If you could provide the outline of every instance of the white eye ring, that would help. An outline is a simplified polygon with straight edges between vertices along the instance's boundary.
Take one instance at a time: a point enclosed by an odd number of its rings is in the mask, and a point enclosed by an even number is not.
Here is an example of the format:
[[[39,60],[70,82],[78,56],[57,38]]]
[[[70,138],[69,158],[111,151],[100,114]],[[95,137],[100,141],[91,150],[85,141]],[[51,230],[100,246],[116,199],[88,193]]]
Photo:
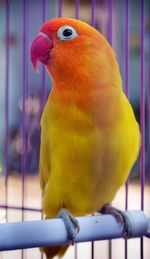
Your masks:
[[[72,39],[76,37],[77,37],[78,34],[74,28],[70,26],[66,25],[61,27],[60,27],[57,33],[58,38],[63,41],[67,41]]]

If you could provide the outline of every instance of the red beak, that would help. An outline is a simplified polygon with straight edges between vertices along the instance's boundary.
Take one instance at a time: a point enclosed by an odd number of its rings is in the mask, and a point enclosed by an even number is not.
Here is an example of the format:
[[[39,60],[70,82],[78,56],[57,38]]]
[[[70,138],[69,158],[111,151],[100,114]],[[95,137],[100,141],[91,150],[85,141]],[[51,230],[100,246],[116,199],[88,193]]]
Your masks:
[[[40,62],[45,65],[47,65],[49,63],[50,57],[50,50],[52,49],[53,45],[52,39],[50,38],[45,34],[41,32],[40,32],[37,37],[33,40],[31,47],[30,54],[32,64],[36,71],[37,73],[38,71],[38,62]]]

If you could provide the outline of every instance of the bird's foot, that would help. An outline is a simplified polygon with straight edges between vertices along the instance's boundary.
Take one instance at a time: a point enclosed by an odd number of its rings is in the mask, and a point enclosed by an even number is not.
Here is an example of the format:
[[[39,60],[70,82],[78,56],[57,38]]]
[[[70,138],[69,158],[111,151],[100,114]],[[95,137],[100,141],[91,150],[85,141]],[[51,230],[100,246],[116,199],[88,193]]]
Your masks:
[[[76,218],[68,211],[65,209],[61,209],[57,217],[62,219],[63,220],[67,231],[69,241],[70,240],[71,240],[71,244],[74,245],[75,243],[76,236],[79,231],[80,231],[80,227],[78,222]]]
[[[114,216],[114,217],[119,225],[121,226],[124,225],[124,233],[123,237],[126,239],[131,237],[132,235],[132,229],[129,218],[125,211],[122,211],[108,204],[107,204],[102,207],[102,208],[99,212],[103,214],[109,214],[113,216]]]

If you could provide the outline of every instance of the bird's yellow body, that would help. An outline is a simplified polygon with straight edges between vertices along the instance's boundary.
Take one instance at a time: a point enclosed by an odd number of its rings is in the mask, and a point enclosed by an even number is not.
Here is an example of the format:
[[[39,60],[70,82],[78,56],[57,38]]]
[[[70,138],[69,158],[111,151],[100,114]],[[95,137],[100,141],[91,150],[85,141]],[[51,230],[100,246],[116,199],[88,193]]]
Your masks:
[[[41,125],[42,130],[40,160],[41,185],[43,189],[43,208],[46,215],[49,218],[55,217],[61,208],[67,208],[72,214],[77,216],[91,213],[98,210],[105,204],[111,202],[121,185],[125,183],[132,166],[137,157],[140,143],[139,130],[132,109],[123,92],[116,93],[115,103],[112,95],[111,99],[109,88],[109,97],[112,103],[109,107],[108,101],[104,100],[103,89],[96,90],[92,106],[97,106],[93,108],[93,113],[89,110],[87,111],[76,106],[75,104],[71,105],[58,102],[50,95],[43,113]],[[97,99],[99,99],[101,94],[103,96],[102,100],[104,103],[97,103]],[[94,108],[97,113],[94,114]],[[114,95],[113,89],[111,94]],[[101,109],[103,105],[103,113]]]
[[[96,30],[87,24],[76,20],[64,18],[59,18],[47,22],[41,27],[40,34],[35,40],[32,46],[32,62],[35,68],[37,68],[37,56],[42,63],[46,65],[46,69],[51,76],[53,82],[52,89],[43,112],[41,123],[40,173],[40,179],[43,196],[43,210],[47,218],[51,218],[56,217],[61,208],[65,208],[75,216],[79,216],[89,214],[101,209],[105,204],[112,201],[121,185],[124,184],[138,155],[140,146],[140,136],[139,127],[137,123],[131,106],[123,92],[122,87],[122,82],[116,57],[114,52],[105,38]],[[56,254],[62,255],[65,251],[66,247],[44,248],[48,258],[52,258]],[[39,50],[41,40],[43,45]]]

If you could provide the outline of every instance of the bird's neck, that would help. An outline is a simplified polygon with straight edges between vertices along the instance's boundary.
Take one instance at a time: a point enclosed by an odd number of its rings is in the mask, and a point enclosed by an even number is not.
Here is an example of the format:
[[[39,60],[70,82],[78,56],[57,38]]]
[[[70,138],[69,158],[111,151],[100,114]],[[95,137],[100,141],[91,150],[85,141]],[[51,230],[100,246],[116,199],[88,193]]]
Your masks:
[[[61,107],[69,107],[67,108],[74,106],[81,111],[85,112],[89,114],[93,113],[94,114],[100,111],[101,111],[101,115],[105,117],[107,112],[110,113],[110,111],[116,110],[119,109],[120,100],[122,95],[122,91],[121,87],[115,87],[111,85],[96,86],[91,89],[90,87],[85,89],[81,86],[80,90],[75,88],[75,86],[71,88],[64,87],[63,88],[61,84],[55,88],[55,84],[52,88],[52,90],[50,94],[48,102],[52,102],[58,104],[63,106]]]
[[[90,85],[88,89],[88,84],[87,84],[84,86],[80,84],[75,84],[73,85],[70,81],[70,84],[65,84],[61,82],[60,83],[56,85],[54,84],[52,88],[52,90],[50,94],[50,99],[56,102],[58,102],[62,104],[63,105],[67,105],[67,106],[71,105],[81,106],[87,105],[92,101],[93,95],[98,91],[98,87],[97,89],[96,86],[92,89],[91,89]]]
[[[87,69],[84,69],[78,66],[75,72],[67,70],[63,71],[59,70],[59,73],[55,71],[55,72],[48,70],[48,72],[52,78],[53,82],[52,90],[50,95],[50,99],[56,102],[62,103],[62,104],[67,106],[75,104],[76,106],[80,107],[90,106],[98,95],[101,100],[101,102],[105,101],[105,96],[109,95],[111,99],[111,93],[118,92],[122,91],[122,82],[117,64],[115,62],[115,70],[111,69],[108,69],[108,73],[104,73],[103,69],[97,65],[93,67],[90,65],[87,66]]]

